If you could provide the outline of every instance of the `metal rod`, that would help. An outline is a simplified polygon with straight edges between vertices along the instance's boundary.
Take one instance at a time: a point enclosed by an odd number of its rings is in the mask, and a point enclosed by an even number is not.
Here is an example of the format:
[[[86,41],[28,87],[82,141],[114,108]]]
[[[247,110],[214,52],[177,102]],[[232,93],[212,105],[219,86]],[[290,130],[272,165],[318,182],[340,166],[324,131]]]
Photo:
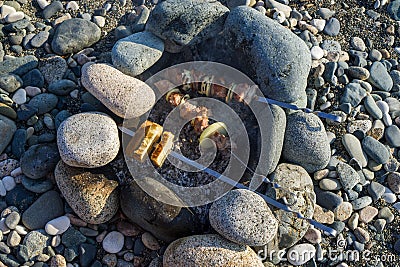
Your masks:
[[[188,164],[213,176],[219,180],[239,189],[244,189],[252,191],[246,186],[236,182],[228,177],[221,174],[216,171],[202,165],[197,162],[190,159],[181,154],[171,150],[170,154],[171,156]],[[290,207],[275,200],[259,192],[253,191],[259,195],[269,204],[279,209],[289,212],[294,213],[299,219],[303,219],[308,221],[312,225],[321,230],[326,234],[330,236],[335,237],[337,233],[335,230],[320,223],[312,219],[306,218],[299,212],[293,211]],[[132,136],[136,133],[131,130],[124,127],[119,126],[119,129],[124,133]]]
[[[308,108],[300,108],[295,105],[286,103],[271,99],[263,97],[258,97],[257,101],[260,102],[269,104],[273,104],[281,107],[284,108],[295,110],[300,110],[307,113],[312,113],[320,117],[334,121],[341,123],[343,119],[339,116],[334,115],[319,111],[314,111]]]

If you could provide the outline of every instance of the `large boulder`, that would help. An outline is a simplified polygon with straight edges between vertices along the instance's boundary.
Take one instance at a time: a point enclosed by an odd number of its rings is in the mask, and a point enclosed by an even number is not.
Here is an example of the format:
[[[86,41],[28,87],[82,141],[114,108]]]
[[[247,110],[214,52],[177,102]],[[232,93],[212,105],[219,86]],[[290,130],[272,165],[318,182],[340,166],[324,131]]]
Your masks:
[[[160,3],[153,9],[147,22],[146,29],[162,39],[167,40],[178,45],[193,45],[207,39],[215,36],[223,30],[224,23],[229,10],[229,9],[217,1],[205,0],[168,0]]]
[[[239,52],[243,53],[255,72],[257,81],[260,86],[263,93],[268,97],[285,102],[295,102],[305,95],[305,91],[307,84],[307,79],[311,66],[311,56],[308,48],[304,42],[292,32],[266,16],[260,12],[247,6],[241,6],[232,10],[228,16],[225,25],[224,33],[230,44],[234,46]]]

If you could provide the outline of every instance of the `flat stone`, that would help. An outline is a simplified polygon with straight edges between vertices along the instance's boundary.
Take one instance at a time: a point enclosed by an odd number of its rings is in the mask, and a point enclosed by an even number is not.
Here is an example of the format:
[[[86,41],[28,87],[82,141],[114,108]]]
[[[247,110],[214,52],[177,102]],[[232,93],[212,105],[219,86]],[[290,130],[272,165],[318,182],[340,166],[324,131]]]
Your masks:
[[[95,43],[100,39],[101,35],[101,31],[99,27],[95,24],[91,22],[84,19],[75,18],[64,21],[60,24],[56,29],[51,45],[54,52],[60,55],[63,55],[78,52],[87,47],[89,47]]]
[[[35,56],[30,55],[22,57],[17,57],[12,59],[8,59],[0,63],[0,74],[4,74],[11,73],[21,76],[22,76],[38,66],[38,60]]]
[[[59,1],[55,1],[45,7],[42,13],[44,19],[49,19],[55,15],[56,15],[57,12],[63,10],[63,4]]]
[[[132,77],[126,75],[111,66],[104,64],[88,64],[83,65],[81,81],[84,87],[114,113],[119,116],[128,118],[137,117],[142,115],[152,108],[155,102],[155,95],[152,89],[147,85],[141,81]]]
[[[157,4],[150,14],[146,26],[146,30],[151,32],[162,39],[171,41],[176,44],[181,45],[193,45],[207,39],[215,36],[223,30],[223,26],[229,9],[218,2],[213,2],[197,0],[193,1],[187,0],[168,0]]]
[[[13,138],[13,136],[17,129],[15,122],[8,118],[2,115],[0,115],[0,136],[3,136],[0,140],[0,155],[4,151]],[[1,165],[0,163],[0,177],[1,175]]]
[[[229,43],[233,44],[238,54],[244,53],[243,57],[248,60],[249,65],[253,68],[259,85],[261,90],[266,96],[276,100],[290,103],[298,100],[305,96],[305,90],[307,83],[307,77],[309,73],[311,65],[311,57],[309,49],[304,42],[297,36],[271,19],[256,10],[246,6],[240,6],[231,11],[225,23],[225,29],[224,34]],[[276,57],[277,53],[281,56]]]
[[[367,94],[366,90],[359,84],[357,83],[351,83],[347,85],[346,85],[344,93],[340,101],[340,103],[349,103],[354,107],[358,106]]]
[[[221,267],[228,266],[232,263],[232,259],[234,259],[236,265],[258,267],[262,267],[264,266],[260,259],[257,255],[250,247],[234,243],[214,234],[208,234],[206,235],[198,235],[186,237],[176,240],[167,247],[163,257],[163,266],[175,267],[184,266],[198,266],[198,263],[207,263],[207,266]]]
[[[70,224],[70,219],[66,216],[60,216],[62,217],[55,218],[46,223],[45,227],[45,231],[50,235],[60,235],[62,234],[69,228]]]
[[[40,197],[23,213],[22,218],[22,224],[29,229],[39,229],[44,228],[47,222],[51,220],[64,214],[64,209],[63,202],[59,194],[55,191],[48,191]]]
[[[391,147],[400,147],[400,129],[395,125],[391,125],[385,129],[385,138],[388,142]]]
[[[62,236],[62,243],[65,247],[70,248],[76,248],[81,244],[85,242],[86,242],[87,238],[79,231],[74,228],[72,226],[67,229]]]
[[[114,66],[123,73],[132,76],[139,75],[156,63],[162,56],[164,49],[164,43],[161,39],[149,32],[145,31],[146,32],[141,32],[131,35],[116,42],[112,50],[112,61]]]
[[[363,244],[367,243],[370,239],[370,235],[369,235],[368,231],[365,230],[359,227],[357,227],[354,231],[354,233],[358,240]]]
[[[332,192],[326,191],[316,192],[316,200],[317,204],[329,210],[334,210],[343,202],[343,198]]]
[[[354,66],[350,66],[348,70],[348,74],[352,77],[356,79],[365,80],[367,80],[370,76],[370,74],[368,70],[362,67]]]
[[[358,210],[360,210],[371,204],[372,204],[372,198],[368,196],[364,196],[364,197],[359,198],[351,202],[353,206],[353,209],[357,211]]]
[[[340,30],[340,21],[335,18],[330,18],[327,22],[325,27],[324,29],[324,33],[330,36],[337,36],[339,34]]]
[[[372,197],[374,201],[376,201],[382,197],[385,192],[385,187],[379,183],[372,181],[370,185],[368,187],[368,192],[371,197]]]
[[[383,207],[383,208],[379,210],[378,214],[378,218],[380,218],[385,219],[388,224],[392,222],[395,218],[395,217],[391,210],[387,207]]]
[[[366,109],[371,116],[376,119],[382,119],[383,114],[382,113],[382,112],[377,105],[375,101],[371,95],[367,95],[364,99],[364,105]]]
[[[367,155],[363,151],[361,145],[361,143],[358,138],[351,134],[345,134],[342,138],[342,143],[344,146],[346,150],[352,158],[354,158],[360,163],[362,167],[366,167],[368,162],[368,160]]]
[[[79,167],[94,168],[106,165],[116,157],[120,146],[117,124],[109,116],[103,113],[89,112],[87,113],[81,113],[73,115],[62,122],[57,131],[57,142],[62,160],[69,165],[75,167]]]
[[[30,178],[35,179],[39,179],[45,177],[49,173],[53,171],[57,163],[61,159],[56,145],[54,144],[39,144],[30,147],[23,155],[20,160],[22,172]]]
[[[17,115],[13,108],[11,106],[1,103],[0,104],[0,115],[3,115],[13,120],[15,120],[17,117]]]
[[[26,74],[22,77],[23,81],[23,85],[24,85],[28,95],[33,97],[41,92],[40,88],[44,87],[44,78],[41,72],[37,69],[33,69]]]
[[[365,51],[366,47],[365,42],[359,37],[352,37],[350,41],[351,46],[355,49],[359,51]]]
[[[117,188],[118,184],[116,181],[110,180],[103,174],[97,174],[81,169],[70,167],[61,161],[57,165],[55,172],[55,179],[61,192],[70,206],[79,217],[85,221],[92,224],[98,224],[106,222],[114,216],[118,209],[118,192]]]
[[[368,206],[364,208],[359,212],[360,216],[360,221],[367,224],[368,223],[372,221],[378,214],[378,209],[374,207],[370,206]]]
[[[316,244],[321,243],[322,241],[322,233],[318,229],[312,228],[310,227],[307,231],[304,237],[305,239],[311,243]]]
[[[209,218],[211,226],[224,237],[236,243],[251,246],[263,246],[273,239],[277,232],[278,228],[278,223],[265,201],[258,195],[248,190],[237,189],[229,192],[221,198],[214,202],[211,207],[209,213]]]
[[[380,62],[374,62],[371,67],[370,70],[370,76],[368,80],[371,84],[381,90],[389,92],[392,89],[393,85],[393,81],[388,72],[385,66]]]
[[[369,136],[368,136],[363,139],[362,144],[363,149],[369,157],[379,164],[384,164],[388,162],[390,157],[390,155],[388,151],[384,145],[375,139]]]
[[[38,48],[44,45],[47,41],[49,37],[50,33],[47,31],[41,31],[32,38],[30,42],[33,47]]]
[[[113,232],[108,233],[103,240],[102,245],[103,248],[106,252],[111,253],[117,253],[121,251],[124,245],[124,236],[120,233],[117,231],[111,231]]]
[[[326,179],[322,179],[319,183],[319,187],[324,190],[331,191],[339,190],[343,187],[337,179],[333,179],[325,178]]]
[[[330,158],[330,147],[323,123],[316,115],[302,112],[296,112],[287,116],[287,126],[285,134],[285,139],[282,152],[282,157],[289,162],[295,163],[305,168],[310,173],[320,170],[327,166]]]
[[[44,93],[37,95],[34,97],[29,101],[29,105],[35,108],[37,108],[37,114],[40,115],[46,113],[47,113],[52,110],[56,107],[58,102],[58,97],[53,94],[47,93]]]
[[[77,86],[73,81],[65,79],[62,79],[50,84],[48,88],[48,91],[56,95],[64,96],[69,95],[69,93],[73,91]]]
[[[311,244],[303,243],[305,244],[298,244],[290,248],[287,253],[288,257],[288,261],[292,264],[296,266],[300,266],[304,264],[312,259],[313,255],[316,255],[316,251],[315,247]]]
[[[40,194],[48,191],[52,189],[54,186],[51,180],[45,178],[43,179],[31,179],[25,176],[23,176],[21,180],[22,185],[28,190],[32,192]]]

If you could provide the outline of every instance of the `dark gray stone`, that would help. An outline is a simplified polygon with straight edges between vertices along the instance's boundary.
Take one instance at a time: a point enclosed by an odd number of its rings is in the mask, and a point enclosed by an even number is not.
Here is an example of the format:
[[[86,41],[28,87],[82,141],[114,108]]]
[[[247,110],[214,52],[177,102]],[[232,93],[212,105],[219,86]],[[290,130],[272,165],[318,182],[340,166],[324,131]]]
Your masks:
[[[274,99],[285,102],[295,102],[305,96],[305,90],[307,83],[307,77],[309,73],[311,65],[311,56],[308,48],[302,40],[290,31],[258,11],[246,6],[240,6],[231,11],[226,21],[224,33],[229,43],[233,45],[237,50],[237,55],[244,54],[241,58],[246,59],[255,72],[257,80],[263,93],[267,96]]]
[[[37,114],[40,115],[49,112],[54,109],[57,105],[58,101],[58,97],[56,95],[48,93],[43,93],[33,97],[29,102],[29,105],[35,108],[37,108]]]
[[[343,198],[332,192],[319,190],[315,189],[316,191],[316,203],[320,206],[329,210],[334,210],[343,202]]]
[[[145,5],[141,6],[141,11],[137,16],[135,19],[135,20],[131,25],[130,30],[131,28],[131,33],[127,35],[127,36],[133,33],[135,33],[140,32],[145,30],[146,23],[150,15],[150,11]]]
[[[48,179],[47,178],[43,179],[31,179],[25,176],[23,176],[21,180],[22,185],[28,190],[35,193],[41,194],[50,190],[54,187],[53,183]]]
[[[381,90],[388,92],[392,89],[393,85],[393,81],[386,68],[381,62],[374,62],[371,67],[370,70],[370,76],[368,80],[371,84]]]
[[[385,129],[385,137],[391,147],[400,147],[400,129],[395,125],[391,125]]]
[[[63,4],[59,1],[54,1],[43,10],[42,14],[44,19],[48,19],[54,16],[59,11],[63,10]]]
[[[14,206],[16,207],[22,212],[28,208],[35,200],[35,194],[31,192],[26,190],[22,185],[18,185],[12,190],[8,192],[5,199],[7,204],[10,206]]]
[[[368,136],[363,139],[362,144],[363,149],[371,159],[372,159],[379,164],[384,164],[388,162],[390,157],[390,153],[389,152],[384,145],[372,137]]]
[[[30,71],[22,77],[24,87],[31,86],[42,88],[44,87],[44,78],[41,72],[37,69],[34,69]]]
[[[12,147],[12,154],[16,156],[18,158],[20,158],[25,151],[25,146],[27,134],[25,129],[18,129],[15,133],[13,139],[11,147]]]
[[[56,95],[64,96],[67,95],[74,90],[77,86],[73,81],[64,79],[62,80],[56,81],[48,86],[48,91],[55,94]]]
[[[84,48],[91,46],[99,40],[101,36],[101,31],[99,27],[95,24],[89,21],[82,19],[77,18],[73,18],[65,21],[60,24],[57,28],[54,35],[52,43],[52,48],[55,53],[62,55],[78,52]]]
[[[63,202],[58,192],[54,191],[48,191],[42,195],[23,213],[22,218],[22,222],[27,228],[32,230],[44,228],[47,222],[64,214],[64,207]]]
[[[229,9],[216,0],[216,2],[196,0],[166,0],[155,6],[151,13],[146,25],[146,29],[162,39],[171,41],[179,45],[193,45],[207,39],[215,36],[223,30],[224,22],[229,11]]]
[[[30,55],[22,57],[18,57],[11,59],[6,60],[0,63],[0,74],[4,74],[11,73],[21,76],[22,76],[38,66],[38,59],[34,56]]]
[[[348,103],[349,103],[354,107],[358,106],[367,94],[366,90],[359,84],[357,83],[349,83],[345,88],[344,94],[343,95],[340,101],[341,104]]]
[[[1,135],[0,142],[0,154],[4,151],[13,138],[13,136],[17,129],[15,122],[8,118],[0,114],[0,137]]]
[[[50,172],[54,171],[56,165],[60,159],[60,157],[57,146],[56,144],[41,144],[39,145],[35,145],[30,147],[23,155],[20,162],[22,171],[27,177],[34,179],[39,179],[46,176]]]
[[[83,267],[89,267],[95,258],[96,257],[97,249],[95,245],[94,245],[83,243],[80,247],[80,265]]]
[[[387,8],[387,11],[391,17],[395,20],[400,21],[400,0],[395,0],[390,2]]]
[[[86,237],[73,227],[72,226],[68,228],[68,229],[62,236],[62,243],[65,247],[70,248],[75,248],[79,247],[79,245],[87,241]]]

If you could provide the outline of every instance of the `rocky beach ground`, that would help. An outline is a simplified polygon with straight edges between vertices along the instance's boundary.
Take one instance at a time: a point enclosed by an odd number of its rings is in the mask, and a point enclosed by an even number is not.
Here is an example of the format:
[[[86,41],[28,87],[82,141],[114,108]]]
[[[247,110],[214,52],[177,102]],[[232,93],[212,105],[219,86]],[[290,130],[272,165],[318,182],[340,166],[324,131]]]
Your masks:
[[[181,267],[188,266],[400,266],[400,63],[400,0],[356,1],[256,0],[141,0],[77,1],[17,0],[0,2],[0,266],[80,266],[84,267],[121,266]],[[258,188],[257,192],[283,203],[308,219],[297,218],[296,214],[268,205],[260,195],[245,189],[235,189],[209,204],[187,208],[166,204],[148,195],[135,181],[142,173],[144,163],[124,158],[123,135],[119,129],[125,117],[136,118],[150,112],[150,119],[161,125],[174,106],[185,107],[165,97],[159,99],[155,87],[144,82],[158,72],[176,64],[191,61],[214,61],[233,67],[247,75],[267,97],[281,102],[324,112],[342,118],[340,123],[311,114],[270,104],[269,151],[260,150],[260,129],[246,105],[233,96],[230,105],[249,131],[252,162],[261,162],[261,173],[279,186],[266,183]],[[185,125],[175,144],[188,157],[200,157],[199,136],[208,126],[209,121],[198,115],[196,123]],[[166,163],[155,169],[167,180],[178,185],[192,187],[209,183],[215,179],[200,172],[192,174]],[[236,147],[218,135],[221,148],[210,167],[222,173],[229,158],[226,154]],[[336,230],[338,236],[332,237],[310,224],[308,218]],[[250,162],[240,183],[248,186],[256,165]],[[191,97],[204,96],[204,91],[192,91],[186,93]],[[159,89],[174,80],[158,82]],[[159,184],[147,180],[157,189]]]

